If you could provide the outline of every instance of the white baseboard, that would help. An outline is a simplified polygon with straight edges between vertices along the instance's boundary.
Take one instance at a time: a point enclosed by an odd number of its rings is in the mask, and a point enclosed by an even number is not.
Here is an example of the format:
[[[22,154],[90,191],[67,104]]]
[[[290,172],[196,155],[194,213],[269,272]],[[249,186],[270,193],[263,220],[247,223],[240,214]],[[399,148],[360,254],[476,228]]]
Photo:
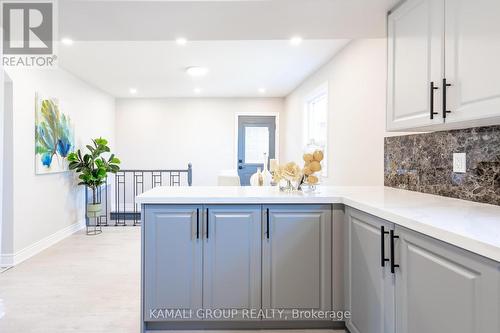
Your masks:
[[[30,258],[44,250],[50,247],[85,227],[85,222],[84,220],[73,224],[60,230],[13,254],[6,254],[0,255],[0,267],[11,267],[17,265],[22,262]]]

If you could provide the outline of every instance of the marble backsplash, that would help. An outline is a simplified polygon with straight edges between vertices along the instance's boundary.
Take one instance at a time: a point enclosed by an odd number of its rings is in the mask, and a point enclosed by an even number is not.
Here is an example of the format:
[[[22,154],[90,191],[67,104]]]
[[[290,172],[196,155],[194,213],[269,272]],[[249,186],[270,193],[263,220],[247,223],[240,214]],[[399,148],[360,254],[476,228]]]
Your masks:
[[[384,175],[384,181],[387,186],[480,202],[500,205],[500,126],[483,127],[439,132],[427,133],[385,138]],[[463,153],[466,152],[466,173],[453,173],[453,153]]]

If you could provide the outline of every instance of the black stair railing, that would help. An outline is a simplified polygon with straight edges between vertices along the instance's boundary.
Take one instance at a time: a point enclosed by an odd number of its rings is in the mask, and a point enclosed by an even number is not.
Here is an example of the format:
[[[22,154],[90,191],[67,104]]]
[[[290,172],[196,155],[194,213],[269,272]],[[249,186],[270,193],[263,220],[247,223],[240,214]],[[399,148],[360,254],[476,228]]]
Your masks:
[[[136,203],[136,196],[146,191],[159,186],[192,186],[192,165],[190,162],[187,169],[168,169],[148,170],[144,169],[130,170],[121,170],[115,174],[108,176],[106,183],[99,188],[97,192],[97,201],[103,204],[103,211],[102,216],[96,218],[96,224],[99,226],[107,226],[112,225],[116,226],[139,225],[141,220],[141,209],[140,205]],[[86,204],[92,200],[90,191],[86,190]]]

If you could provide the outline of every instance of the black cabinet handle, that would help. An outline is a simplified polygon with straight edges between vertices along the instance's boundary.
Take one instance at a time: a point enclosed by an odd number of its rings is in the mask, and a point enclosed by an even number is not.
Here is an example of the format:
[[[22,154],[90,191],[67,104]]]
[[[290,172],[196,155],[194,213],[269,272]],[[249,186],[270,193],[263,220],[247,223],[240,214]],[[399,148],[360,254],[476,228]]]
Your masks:
[[[447,113],[451,113],[451,111],[447,110],[447,87],[450,87],[451,85],[449,82],[448,84],[446,78],[444,78],[443,81],[443,91],[442,96],[443,114],[443,118],[446,119],[446,117]]]
[[[383,267],[385,267],[385,262],[389,261],[389,259],[387,258],[385,258],[385,235],[390,233],[387,230],[386,232],[384,226],[381,226],[381,265]]]
[[[209,210],[207,207],[206,212],[206,237],[208,240],[209,236]]]
[[[440,89],[439,88],[435,86],[433,81],[431,81],[430,84],[430,118],[431,120],[434,119],[434,115],[437,115],[438,113],[439,112],[434,112],[434,90]]]
[[[199,209],[197,209],[197,227],[196,234],[196,238],[199,239]]]
[[[394,230],[390,230],[390,242],[391,246],[390,250],[391,254],[391,273],[395,274],[395,269],[396,267],[400,267],[399,264],[395,264],[395,242],[394,240],[400,237],[396,235],[394,235]]]
[[[270,223],[269,208],[267,208],[266,211],[266,236],[268,240],[270,237]]]

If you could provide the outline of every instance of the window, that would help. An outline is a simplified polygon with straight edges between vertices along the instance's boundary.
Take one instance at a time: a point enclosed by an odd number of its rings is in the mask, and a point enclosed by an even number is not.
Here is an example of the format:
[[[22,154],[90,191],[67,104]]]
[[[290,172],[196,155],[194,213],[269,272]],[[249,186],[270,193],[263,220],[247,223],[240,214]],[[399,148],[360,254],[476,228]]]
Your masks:
[[[251,127],[249,126],[245,128],[245,163],[251,164],[252,163],[261,164],[264,158],[264,154],[269,155],[269,127]]]
[[[328,119],[328,85],[325,83],[308,96],[305,101],[305,139],[304,146],[312,143],[322,148],[325,156],[323,163],[322,161],[323,167],[322,175],[326,177],[327,165],[327,145],[328,137],[327,139]]]

